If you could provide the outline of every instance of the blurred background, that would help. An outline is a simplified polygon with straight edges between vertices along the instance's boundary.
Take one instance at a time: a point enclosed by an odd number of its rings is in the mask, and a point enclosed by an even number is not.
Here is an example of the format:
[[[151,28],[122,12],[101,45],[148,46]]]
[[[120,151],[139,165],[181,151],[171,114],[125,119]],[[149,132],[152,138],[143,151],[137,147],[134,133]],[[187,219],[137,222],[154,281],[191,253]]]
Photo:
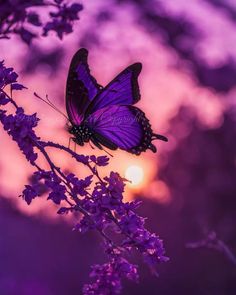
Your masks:
[[[125,199],[140,199],[144,202],[138,212],[147,218],[147,227],[162,237],[171,262],[159,266],[159,278],[153,277],[138,256],[133,259],[140,264],[141,279],[140,284],[126,283],[122,294],[195,295],[236,295],[236,287],[236,143],[236,0],[194,0],[190,2],[182,0],[111,0],[81,1],[84,6],[80,20],[76,23],[74,32],[60,41],[54,36],[38,39],[29,47],[16,37],[11,40],[1,40],[0,55],[8,67],[12,65],[20,76],[19,81],[29,89],[20,93],[16,100],[25,107],[27,113],[37,113],[41,121],[37,131],[42,138],[68,145],[69,136],[66,130],[64,118],[32,95],[34,91],[44,98],[46,94],[65,113],[64,98],[65,86],[70,59],[78,48],[85,47],[89,50],[89,63],[91,71],[100,85],[105,85],[117,74],[131,63],[139,61],[144,65],[139,80],[142,98],[137,106],[144,110],[155,132],[167,135],[169,143],[157,142],[157,155],[149,152],[137,157],[121,151],[114,152],[109,166],[101,171],[104,176],[112,169],[133,181],[126,188]],[[104,262],[100,245],[101,239],[96,233],[83,236],[70,230],[76,221],[73,217],[56,217],[57,208],[46,200],[46,196],[36,200],[29,206],[18,197],[30,178],[32,169],[11,139],[0,128],[0,225],[0,295],[69,295],[81,294],[82,283],[87,282],[90,264]],[[54,152],[52,156],[64,169],[75,171],[81,177],[89,172],[63,154]],[[94,151],[88,146],[76,149],[78,153],[103,155],[101,151]]]

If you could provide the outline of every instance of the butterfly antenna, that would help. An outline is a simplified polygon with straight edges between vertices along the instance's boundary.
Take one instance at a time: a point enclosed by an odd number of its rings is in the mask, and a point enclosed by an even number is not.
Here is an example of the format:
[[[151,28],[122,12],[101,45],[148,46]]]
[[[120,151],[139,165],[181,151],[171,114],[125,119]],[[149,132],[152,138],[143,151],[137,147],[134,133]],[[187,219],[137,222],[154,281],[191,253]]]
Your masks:
[[[89,142],[90,147],[93,149],[95,149],[93,145],[92,147],[92,144]]]
[[[62,115],[69,121],[69,118],[60,110],[49,100],[48,95],[46,95],[46,100],[47,100],[49,105],[55,110]]]
[[[34,95],[39,99],[48,105],[52,108],[59,113],[69,121],[69,118],[61,111],[49,100],[48,95],[46,95],[46,100],[41,97],[36,93],[34,91]]]

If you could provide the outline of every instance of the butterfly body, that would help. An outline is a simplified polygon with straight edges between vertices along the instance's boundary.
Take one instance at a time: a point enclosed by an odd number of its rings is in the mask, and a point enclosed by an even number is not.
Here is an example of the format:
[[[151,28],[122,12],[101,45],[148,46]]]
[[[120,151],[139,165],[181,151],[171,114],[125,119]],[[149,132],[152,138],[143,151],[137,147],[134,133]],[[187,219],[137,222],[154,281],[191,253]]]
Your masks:
[[[104,88],[91,76],[87,61],[88,51],[83,48],[76,52],[72,59],[67,80],[66,95],[66,103],[67,111],[71,125],[69,132],[74,136],[73,139],[76,143],[82,146],[86,142],[90,141],[101,150],[104,146],[114,151],[119,148],[137,155],[149,149],[156,153],[156,148],[152,142],[156,138],[167,142],[167,137],[153,133],[151,126],[143,111],[133,105],[140,100],[140,95],[137,78],[141,70],[141,63],[136,63],[128,67],[123,71]]]
[[[90,138],[91,140],[92,133],[90,129],[89,131],[89,128],[83,124],[81,124],[77,126],[75,125],[71,125],[68,129],[69,133],[73,135],[75,137],[72,137],[73,141],[80,145],[81,146],[83,146],[85,142],[89,142]]]

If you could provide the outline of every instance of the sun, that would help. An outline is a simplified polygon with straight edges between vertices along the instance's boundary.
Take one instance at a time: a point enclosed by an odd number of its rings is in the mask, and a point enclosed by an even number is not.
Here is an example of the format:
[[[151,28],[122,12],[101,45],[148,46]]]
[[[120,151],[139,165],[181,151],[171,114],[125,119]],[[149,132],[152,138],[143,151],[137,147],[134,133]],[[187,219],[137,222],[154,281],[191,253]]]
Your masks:
[[[136,165],[132,165],[127,168],[125,172],[125,178],[129,180],[133,186],[136,186],[142,183],[144,178],[144,172],[142,168],[142,167]]]

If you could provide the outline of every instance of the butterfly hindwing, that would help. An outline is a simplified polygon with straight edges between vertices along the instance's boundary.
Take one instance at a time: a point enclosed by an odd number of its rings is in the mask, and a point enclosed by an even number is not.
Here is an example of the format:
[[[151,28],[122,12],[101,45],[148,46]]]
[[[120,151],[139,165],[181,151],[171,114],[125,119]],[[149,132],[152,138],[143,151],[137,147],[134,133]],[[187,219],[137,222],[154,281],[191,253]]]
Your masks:
[[[101,87],[91,75],[90,72],[87,61],[88,51],[83,48],[76,52],[72,59],[70,66],[67,80],[66,91],[66,105],[67,111],[70,121],[74,124],[79,125],[82,121],[84,117],[86,111],[89,105],[95,97],[99,91],[100,91]]]
[[[157,151],[155,147],[152,143],[153,137],[154,135],[148,120],[143,112],[139,108],[132,106],[110,106],[99,110],[89,116],[86,121],[86,125],[88,125],[94,135],[99,141],[101,144],[107,146],[107,144],[103,144],[103,138],[107,139],[117,147],[119,148],[135,154],[139,154],[149,148],[154,152]]]

